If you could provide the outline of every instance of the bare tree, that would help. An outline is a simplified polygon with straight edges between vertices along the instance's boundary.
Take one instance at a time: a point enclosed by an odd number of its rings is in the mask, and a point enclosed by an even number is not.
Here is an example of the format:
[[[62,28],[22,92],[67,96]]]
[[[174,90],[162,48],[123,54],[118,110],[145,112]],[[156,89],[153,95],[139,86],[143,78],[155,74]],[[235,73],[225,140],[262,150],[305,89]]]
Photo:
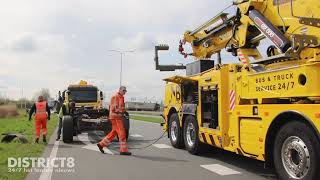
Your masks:
[[[45,88],[42,88],[42,89],[34,94],[33,99],[35,102],[37,100],[39,96],[43,96],[45,100],[49,100],[51,98],[49,89]]]

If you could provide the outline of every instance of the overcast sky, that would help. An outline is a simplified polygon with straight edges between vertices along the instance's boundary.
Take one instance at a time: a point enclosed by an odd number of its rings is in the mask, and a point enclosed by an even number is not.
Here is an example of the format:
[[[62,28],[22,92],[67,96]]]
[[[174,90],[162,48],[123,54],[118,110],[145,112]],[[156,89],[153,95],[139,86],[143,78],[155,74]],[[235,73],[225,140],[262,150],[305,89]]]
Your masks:
[[[192,59],[186,60],[177,53],[178,42],[185,30],[192,30],[214,16],[225,7],[231,4],[231,0],[163,0],[159,1],[145,0],[35,0],[1,0],[0,13],[0,96],[8,96],[18,100],[22,95],[22,86],[24,96],[28,98],[32,97],[34,93],[42,88],[49,88],[52,96],[56,95],[58,91],[66,88],[69,83],[76,83],[82,79],[98,86],[106,92],[107,98],[119,87],[120,54],[109,52],[110,49],[123,50],[136,50],[125,55],[123,61],[123,84],[128,87],[127,101],[134,97],[138,100],[143,100],[147,99],[153,101],[162,99],[164,93],[163,88],[165,84],[162,79],[172,74],[177,74],[185,72],[168,73],[155,71],[153,59],[154,55],[154,45],[161,43],[166,43],[170,45],[170,51],[160,55],[160,62],[174,64],[191,62]]]

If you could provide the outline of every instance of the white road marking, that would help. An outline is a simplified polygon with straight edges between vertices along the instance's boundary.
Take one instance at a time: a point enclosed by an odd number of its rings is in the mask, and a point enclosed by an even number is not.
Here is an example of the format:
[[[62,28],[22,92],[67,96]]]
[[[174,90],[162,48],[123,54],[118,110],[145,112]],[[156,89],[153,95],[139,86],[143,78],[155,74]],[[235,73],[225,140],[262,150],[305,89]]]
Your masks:
[[[80,141],[78,137],[79,136],[75,136],[74,138],[73,136],[73,141],[77,142]]]
[[[90,150],[92,150],[100,152],[100,151],[97,146],[96,144],[92,144],[89,139],[88,134],[89,133],[84,133],[80,134],[77,136],[79,140],[85,144],[87,145],[83,147],[82,148]],[[114,153],[107,148],[104,148],[104,151],[108,154],[109,154],[113,155]]]
[[[236,171],[227,167],[223,166],[219,164],[211,164],[209,165],[200,165],[201,167],[213,172],[223,176],[228,175],[242,174],[241,173],[241,172]]]
[[[41,174],[39,178],[39,180],[51,180],[53,169],[52,165],[53,164],[49,163],[49,167],[44,169]],[[54,145],[53,147],[49,158],[52,159],[56,158],[57,153],[59,146],[59,142],[61,141],[55,141]]]
[[[77,135],[78,140],[82,142],[87,145],[90,144],[91,144],[88,136],[88,132],[87,134],[81,134]]]
[[[158,148],[163,149],[171,148],[173,147],[166,144],[154,144],[152,145]]]
[[[100,152],[100,151],[97,146],[96,144],[89,144],[89,145],[82,147],[82,148],[95,151]],[[104,148],[105,153],[108,154],[113,155],[114,153],[107,148]]]
[[[133,137],[144,137],[142,135],[138,134],[133,134],[129,136]]]

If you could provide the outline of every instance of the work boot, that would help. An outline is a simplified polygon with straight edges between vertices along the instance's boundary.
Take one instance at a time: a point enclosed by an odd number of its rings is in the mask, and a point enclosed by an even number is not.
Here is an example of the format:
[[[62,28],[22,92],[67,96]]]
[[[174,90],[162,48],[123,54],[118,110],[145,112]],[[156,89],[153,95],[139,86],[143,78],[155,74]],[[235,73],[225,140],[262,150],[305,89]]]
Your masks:
[[[105,154],[105,151],[104,151],[102,146],[98,143],[97,145],[101,153]]]
[[[131,156],[133,154],[130,152],[120,152],[120,156],[121,155]]]
[[[35,140],[35,144],[36,142],[38,145],[39,141],[39,138],[36,138]]]
[[[47,143],[46,136],[47,135],[43,135],[43,142],[46,143]]]

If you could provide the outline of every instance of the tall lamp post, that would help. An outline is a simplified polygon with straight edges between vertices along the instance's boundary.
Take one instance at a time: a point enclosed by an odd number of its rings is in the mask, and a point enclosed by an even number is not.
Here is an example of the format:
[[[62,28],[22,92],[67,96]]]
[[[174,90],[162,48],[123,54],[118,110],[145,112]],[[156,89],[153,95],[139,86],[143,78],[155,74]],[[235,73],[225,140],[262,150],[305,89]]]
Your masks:
[[[131,53],[135,51],[133,50],[114,50],[112,49],[107,51],[119,53],[121,58],[120,61],[121,65],[120,63],[120,87],[122,84],[122,62],[123,56],[127,53]]]

